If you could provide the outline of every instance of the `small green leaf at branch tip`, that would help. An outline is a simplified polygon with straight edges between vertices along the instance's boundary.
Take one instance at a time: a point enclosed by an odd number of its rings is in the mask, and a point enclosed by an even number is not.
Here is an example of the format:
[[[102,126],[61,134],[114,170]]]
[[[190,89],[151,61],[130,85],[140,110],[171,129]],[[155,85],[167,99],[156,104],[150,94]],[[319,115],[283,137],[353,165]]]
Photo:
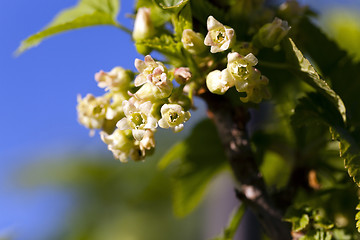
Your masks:
[[[241,204],[240,206],[235,209],[234,210],[231,214],[230,219],[228,225],[223,231],[223,233],[219,236],[213,239],[214,240],[232,240],[240,224],[246,209],[246,208],[245,204]]]
[[[119,11],[120,5],[118,0],[82,0],[75,7],[64,10],[57,15],[44,29],[22,41],[15,53],[16,57],[30,48],[34,47],[38,45],[45,39],[51,36],[70,30],[93,26],[100,25],[111,25],[119,28],[127,32],[131,32],[130,31],[118,23],[115,20]]]
[[[180,11],[183,6],[185,6],[185,4],[190,0],[155,0],[156,3],[162,8],[166,10],[171,10]]]

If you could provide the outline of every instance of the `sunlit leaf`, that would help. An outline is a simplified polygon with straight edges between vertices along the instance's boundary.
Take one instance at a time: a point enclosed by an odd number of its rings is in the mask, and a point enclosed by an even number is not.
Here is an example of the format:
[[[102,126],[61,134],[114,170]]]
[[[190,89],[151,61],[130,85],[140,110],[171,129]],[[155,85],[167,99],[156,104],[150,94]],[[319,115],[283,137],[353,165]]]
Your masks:
[[[174,40],[172,36],[164,34],[159,37],[137,41],[136,44],[142,45],[142,46],[151,48],[152,49],[160,52],[167,55],[180,56],[180,49],[181,45],[177,44]]]
[[[315,69],[311,64],[303,55],[299,49],[296,46],[292,39],[289,39],[290,42],[296,58],[299,64],[299,67],[302,74],[301,75],[307,83],[313,87],[318,91],[323,94],[333,102],[337,107],[344,121],[345,123],[346,121],[346,109],[344,104],[340,97],[333,91],[330,87],[320,76]]]
[[[119,0],[81,0],[78,5],[72,8],[67,9],[59,13],[49,25],[44,28],[44,29],[21,42],[21,44],[16,51],[16,54],[20,54],[26,50],[39,44],[46,38],[67,31],[91,26],[102,25],[110,25],[125,29],[116,21],[116,17],[119,11]]]
[[[190,0],[155,0],[155,1],[158,5],[164,9],[174,10],[177,11],[181,10],[181,8]]]

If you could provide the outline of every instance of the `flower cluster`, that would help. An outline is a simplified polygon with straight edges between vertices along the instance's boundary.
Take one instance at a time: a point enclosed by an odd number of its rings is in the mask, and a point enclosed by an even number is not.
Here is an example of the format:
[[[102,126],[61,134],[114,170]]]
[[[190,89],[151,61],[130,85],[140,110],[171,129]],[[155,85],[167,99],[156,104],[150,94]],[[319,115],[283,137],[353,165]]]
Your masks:
[[[182,130],[184,126],[184,122],[188,121],[190,117],[189,106],[183,104],[182,99],[188,97],[183,94],[178,94],[178,89],[182,89],[184,85],[191,77],[191,71],[187,68],[179,68],[169,71],[162,62],[155,61],[150,55],[146,55],[144,61],[136,58],[135,66],[139,73],[135,78],[133,84],[131,78],[134,74],[117,66],[109,72],[101,71],[95,74],[95,79],[98,83],[98,86],[105,89],[107,93],[103,96],[95,97],[89,93],[84,99],[79,96],[77,109],[79,122],[90,129],[101,129],[100,134],[102,141],[108,145],[108,149],[113,153],[114,157],[121,161],[125,162],[130,158],[134,160],[141,160],[152,153],[155,147],[155,140],[154,135],[157,127],[166,128],[171,128],[174,132],[178,132]],[[177,88],[173,86],[171,77],[175,77],[177,81],[182,83]]]
[[[221,71],[219,70],[214,70],[209,73],[206,78],[206,85],[210,92],[222,95],[231,87],[235,86],[237,91],[246,93],[246,97],[240,97],[240,101],[247,102],[249,101],[257,103],[262,102],[262,99],[270,99],[270,94],[267,88],[268,78],[262,75],[260,71],[254,67],[258,62],[258,60],[253,53],[249,53],[245,56],[244,56],[237,52],[230,52],[227,56],[227,67]],[[224,51],[229,49],[235,44],[235,33],[233,29],[226,26],[217,21],[214,17],[210,16],[207,21],[208,33],[204,41],[205,45],[211,46],[211,52],[214,53]],[[279,41],[287,34],[283,32],[281,36],[276,36],[276,41]]]
[[[242,93],[240,98],[242,102],[253,102],[258,103],[271,96],[267,88],[269,80],[255,67],[258,63],[255,44],[247,42],[236,42],[235,30],[217,21],[212,15],[207,18],[207,32],[206,36],[191,29],[184,29],[178,41],[182,47],[178,54],[184,54],[175,61],[174,68],[169,69],[164,63],[154,60],[150,55],[146,55],[143,60],[135,59],[134,65],[138,72],[136,76],[132,71],[117,67],[108,72],[100,71],[94,75],[99,87],[105,89],[105,95],[96,97],[88,93],[84,98],[78,96],[78,121],[92,131],[99,128],[102,141],[107,144],[114,157],[124,162],[130,158],[134,160],[140,160],[153,153],[156,146],[154,136],[157,128],[170,128],[175,132],[181,131],[191,115],[189,111],[193,106],[192,96],[206,84],[209,91],[215,94],[225,94],[231,87],[235,87],[238,92]],[[139,52],[143,53],[151,51],[151,47],[143,43],[155,37],[158,30],[152,22],[151,8],[140,7],[137,11],[132,37]],[[286,22],[276,18],[273,22],[267,24],[260,28],[254,41],[264,47],[271,47],[279,43],[289,30]],[[227,51],[227,57],[216,58],[214,54]]]

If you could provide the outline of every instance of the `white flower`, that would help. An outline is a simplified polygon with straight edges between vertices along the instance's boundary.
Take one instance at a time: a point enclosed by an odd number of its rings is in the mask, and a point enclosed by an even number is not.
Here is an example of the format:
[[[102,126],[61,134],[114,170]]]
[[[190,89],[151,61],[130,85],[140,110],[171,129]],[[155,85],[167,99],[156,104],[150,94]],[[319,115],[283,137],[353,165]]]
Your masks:
[[[191,116],[190,112],[186,111],[186,113],[181,106],[177,104],[164,104],[161,108],[161,113],[162,117],[158,122],[160,127],[163,128],[172,128],[175,132],[179,132],[184,128],[183,123],[187,121]]]
[[[123,109],[125,116],[115,125],[121,130],[131,129],[134,137],[136,140],[141,141],[145,133],[145,129],[153,129],[157,127],[157,120],[150,114],[152,106],[152,103],[148,101],[143,103],[139,103],[131,99],[128,101],[123,101]]]
[[[103,142],[107,144],[108,145],[108,149],[112,152],[115,158],[120,160],[122,162],[127,162],[127,159],[131,151],[134,147],[134,142],[135,142],[130,132],[125,130],[125,131],[118,129],[117,129],[110,135],[109,135],[105,132],[100,132],[100,136]]]
[[[227,67],[232,77],[238,81],[244,81],[248,78],[251,73],[253,68],[258,62],[257,58],[251,53],[247,54],[245,57],[236,52],[233,52],[228,54],[228,62]]]
[[[100,129],[102,126],[106,117],[107,112],[107,108],[108,108],[110,103],[109,99],[108,99],[104,97],[96,97],[91,94],[87,94],[83,99],[79,94],[77,98],[78,103],[77,108],[78,116],[78,120],[80,123],[88,128],[93,129]]]
[[[157,94],[159,98],[164,98],[169,97],[172,91],[173,86],[167,75],[167,70],[165,66],[160,62],[156,62],[150,55],[146,55],[144,61],[139,59],[135,59],[135,66],[140,73],[135,79],[135,86],[140,86],[146,83],[149,83],[156,87],[158,90],[154,89],[154,95]],[[146,93],[143,97],[140,93],[145,90],[141,90],[136,96],[141,99],[148,98]],[[151,88],[146,87],[148,92],[149,88],[151,93]]]
[[[128,71],[120,67],[115,67],[109,72],[105,72],[101,70],[101,71],[95,74],[95,79],[98,83],[99,88],[105,88],[106,90],[121,91],[119,90],[127,91],[129,88],[130,83],[132,79]]]
[[[210,92],[221,95],[225,93],[230,87],[234,86],[235,82],[233,78],[230,74],[227,68],[221,71],[219,70],[215,70],[209,73],[206,78],[206,85]]]
[[[232,46],[235,41],[235,31],[231,28],[227,26],[225,26],[216,20],[213,16],[209,16],[207,20],[207,26],[208,32],[205,38],[204,43],[205,45],[210,46],[211,46],[210,52],[213,53],[224,51],[228,49]]]
[[[154,132],[153,130],[147,129],[142,139],[139,143],[140,149],[145,152],[147,150],[149,150],[155,147],[155,143]]]

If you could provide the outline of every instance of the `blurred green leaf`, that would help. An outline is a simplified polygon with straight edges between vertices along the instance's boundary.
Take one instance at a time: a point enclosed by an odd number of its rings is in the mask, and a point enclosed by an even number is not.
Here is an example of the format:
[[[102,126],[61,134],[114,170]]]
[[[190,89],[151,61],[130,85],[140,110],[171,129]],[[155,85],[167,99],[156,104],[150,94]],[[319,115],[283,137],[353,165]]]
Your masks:
[[[232,240],[235,235],[236,232],[240,223],[245,212],[246,208],[245,204],[241,204],[240,206],[235,209],[232,213],[230,217],[230,220],[227,227],[224,229],[222,235],[213,239],[214,240]]]
[[[360,23],[359,10],[349,9],[336,8],[328,11],[321,15],[320,22],[323,27],[324,25],[324,31],[338,44],[340,48],[346,50],[349,54],[356,61],[360,61],[360,48],[359,44],[360,40]]]
[[[284,220],[292,223],[292,231],[297,232],[298,232],[305,229],[308,225],[310,222],[310,218],[307,212],[302,209],[299,209],[289,208],[284,217]]]
[[[161,8],[168,10],[166,9],[177,11],[181,10],[181,8],[190,0],[154,0]]]
[[[200,217],[199,212],[184,219],[175,219],[171,211],[171,187],[168,179],[163,172],[154,171],[156,159],[151,157],[144,162],[131,162],[123,164],[111,158],[87,156],[59,160],[59,161],[43,161],[28,168],[19,174],[24,185],[32,190],[36,187],[49,187],[53,191],[59,189],[73,194],[69,208],[63,215],[63,222],[58,225],[52,237],[47,239],[62,240],[79,240],[83,239],[90,240],[137,239],[158,240],[166,240],[171,239],[178,240],[195,238],[200,240]],[[143,231],[138,231],[139,227]],[[164,141],[159,139],[160,143]],[[156,221],[153,220],[156,215]]]
[[[159,165],[161,168],[168,166],[170,169],[173,181],[173,202],[175,214],[180,217],[187,215],[198,205],[203,198],[207,187],[214,176],[226,166],[227,161],[214,125],[210,120],[205,120],[196,125],[190,136],[182,142],[177,144],[160,160]],[[176,167],[171,168],[170,163],[176,164]]]
[[[265,181],[268,186],[274,186],[278,188],[284,187],[286,184],[290,175],[291,171],[291,167],[289,163],[280,154],[273,151],[269,151],[265,152],[263,161],[260,167],[260,170],[263,176]]]
[[[116,17],[119,11],[120,6],[119,4],[119,0],[81,0],[78,5],[72,8],[67,9],[59,13],[51,23],[39,32],[29,37],[23,41],[16,51],[16,54],[20,54],[30,48],[36,46],[41,43],[44,39],[53,35],[61,33],[70,30],[86,27],[100,25],[110,25],[125,29],[116,21]]]

